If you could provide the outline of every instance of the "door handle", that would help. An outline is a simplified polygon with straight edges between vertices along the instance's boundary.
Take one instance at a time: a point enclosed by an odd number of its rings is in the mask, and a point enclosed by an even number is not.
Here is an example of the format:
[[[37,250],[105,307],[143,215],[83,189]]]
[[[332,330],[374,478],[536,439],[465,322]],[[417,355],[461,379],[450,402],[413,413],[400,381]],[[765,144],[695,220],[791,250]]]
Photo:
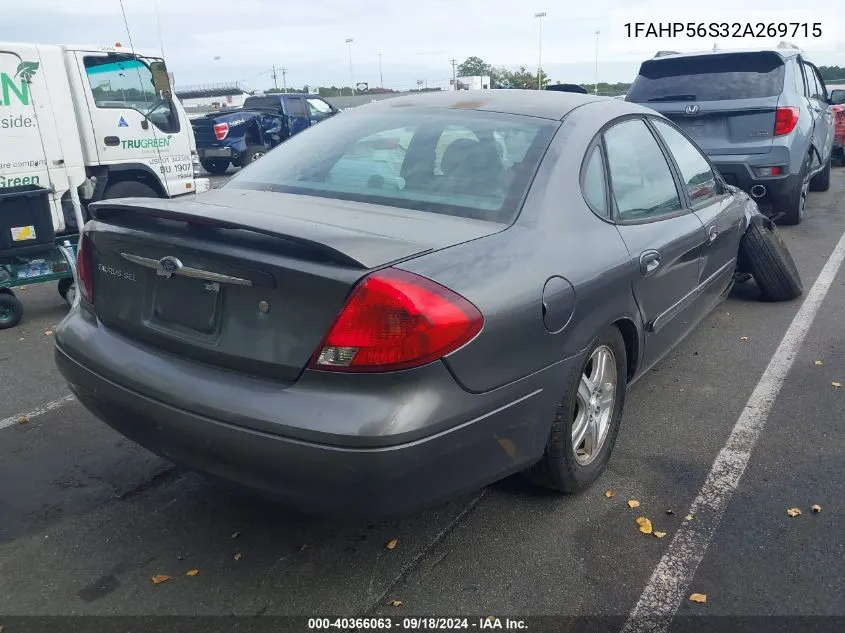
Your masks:
[[[659,267],[661,260],[661,255],[656,251],[647,251],[642,253],[639,261],[641,274],[646,275],[652,274]]]
[[[120,141],[119,137],[115,136],[108,136],[104,138],[104,144],[107,146],[112,147],[120,145]]]
[[[708,233],[708,243],[712,243],[715,242],[719,234],[719,232],[716,226],[710,226]]]

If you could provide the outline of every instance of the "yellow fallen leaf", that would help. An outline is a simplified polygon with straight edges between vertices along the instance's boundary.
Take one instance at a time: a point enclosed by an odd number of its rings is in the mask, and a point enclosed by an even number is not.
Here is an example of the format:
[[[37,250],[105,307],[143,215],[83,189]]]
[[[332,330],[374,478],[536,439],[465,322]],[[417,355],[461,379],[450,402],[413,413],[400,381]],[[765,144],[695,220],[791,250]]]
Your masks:
[[[640,516],[642,517],[638,517],[635,521],[636,522],[638,526],[642,526],[644,523],[648,522],[648,518]]]
[[[686,515],[684,520],[686,521],[690,521],[694,518],[692,514],[687,514],[689,515]]]
[[[739,338],[741,339],[739,340],[744,341],[748,341],[748,337],[747,336],[743,336]]]
[[[389,603],[390,606],[397,607],[401,606],[403,604],[402,601],[398,600],[391,600]]]
[[[612,489],[607,489],[604,494],[606,498],[610,498],[614,497],[615,493]]]
[[[841,388],[842,386],[842,384],[841,383],[837,381],[834,381],[831,383],[834,388]]]
[[[666,532],[658,531],[654,531],[653,534],[656,538],[663,538],[666,536]]]
[[[694,602],[701,603],[706,603],[707,597],[706,599],[706,594],[697,593],[693,593],[689,596],[689,600]]]
[[[51,330],[46,330],[45,333],[46,336],[51,336],[53,333],[53,331]]]
[[[815,504],[811,506],[812,511],[815,513],[820,513],[822,510],[821,506],[817,504]]]
[[[816,360],[815,363],[816,366],[821,366],[823,365],[823,361],[819,360]]]
[[[638,522],[639,526],[639,531],[644,534],[652,534],[652,525],[649,519],[645,519],[641,522]]]
[[[799,516],[801,515],[801,511],[799,508],[795,507],[793,508],[789,508],[787,511],[788,516],[793,517]]]
[[[233,532],[231,536],[232,539],[235,539],[239,537],[241,533],[237,531],[235,532]]]
[[[234,560],[237,561],[238,561],[242,558],[242,554],[240,553],[236,553],[234,556]]]
[[[632,499],[628,501],[628,504],[629,508],[636,508],[640,506],[640,502],[637,500]]]
[[[390,550],[391,550],[395,548],[398,542],[398,540],[397,539],[393,539],[388,542],[387,541],[386,548]]]
[[[22,424],[26,424],[30,422],[29,418],[26,416],[20,416],[18,419],[18,423],[24,425]]]
[[[185,575],[189,577],[191,577],[195,576],[199,574],[199,570],[197,569],[193,569],[188,571],[187,571]]]
[[[168,581],[171,580],[171,577],[167,575],[156,575],[151,578],[152,583],[157,585]]]

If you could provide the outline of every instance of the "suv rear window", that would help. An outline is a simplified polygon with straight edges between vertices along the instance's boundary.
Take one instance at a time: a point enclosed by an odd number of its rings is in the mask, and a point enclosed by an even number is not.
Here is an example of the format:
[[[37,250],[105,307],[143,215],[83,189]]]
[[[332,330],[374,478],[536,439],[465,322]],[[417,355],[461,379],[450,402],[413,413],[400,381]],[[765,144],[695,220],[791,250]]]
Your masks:
[[[757,53],[719,54],[676,58],[666,57],[646,61],[641,66],[640,72],[626,96],[627,101],[642,103],[664,101],[712,101],[746,99],[777,96],[783,90],[784,74],[784,61],[777,53],[762,52]]]

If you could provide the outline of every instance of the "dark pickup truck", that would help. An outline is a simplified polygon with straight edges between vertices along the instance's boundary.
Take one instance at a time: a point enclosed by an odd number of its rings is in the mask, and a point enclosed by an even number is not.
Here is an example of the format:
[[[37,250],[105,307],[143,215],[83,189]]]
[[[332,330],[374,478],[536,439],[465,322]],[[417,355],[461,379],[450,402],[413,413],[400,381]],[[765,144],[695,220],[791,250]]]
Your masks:
[[[284,93],[247,97],[242,108],[211,113],[191,120],[201,164],[206,171],[212,174],[224,174],[230,165],[242,167],[259,158],[280,143],[310,126],[336,114],[339,110],[317,95]]]

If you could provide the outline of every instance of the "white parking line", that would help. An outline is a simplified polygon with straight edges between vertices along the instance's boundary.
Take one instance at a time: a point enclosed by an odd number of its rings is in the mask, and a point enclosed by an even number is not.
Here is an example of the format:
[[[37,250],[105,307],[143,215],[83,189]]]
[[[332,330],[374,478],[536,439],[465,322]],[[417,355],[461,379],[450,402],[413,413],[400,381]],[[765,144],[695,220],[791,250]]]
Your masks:
[[[24,417],[30,420],[60,407],[74,399],[74,395],[69,395],[64,397],[47,403],[29,412],[16,415],[0,420],[0,430],[13,425],[18,424],[20,419]]]
[[[832,284],[845,257],[845,235],[844,233],[806,297],[740,415],[726,443],[718,455],[703,485],[688,511],[694,519],[683,523],[657,566],[623,628],[622,633],[659,633],[667,630],[681,602],[686,596],[690,584],[749,461],[751,453],[765,425],[768,416],[804,339]]]

